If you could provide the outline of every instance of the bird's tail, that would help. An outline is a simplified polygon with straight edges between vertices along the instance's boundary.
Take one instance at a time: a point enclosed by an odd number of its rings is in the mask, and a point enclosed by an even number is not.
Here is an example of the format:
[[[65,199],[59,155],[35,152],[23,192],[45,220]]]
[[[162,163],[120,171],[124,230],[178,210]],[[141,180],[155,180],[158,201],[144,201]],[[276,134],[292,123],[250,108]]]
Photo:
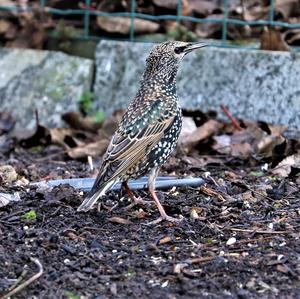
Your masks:
[[[94,186],[87,196],[81,204],[77,209],[77,211],[81,211],[85,212],[91,209],[98,199],[104,195],[106,191],[112,187],[116,182],[117,181],[111,181],[109,182],[108,182],[103,186],[99,188],[98,188]]]

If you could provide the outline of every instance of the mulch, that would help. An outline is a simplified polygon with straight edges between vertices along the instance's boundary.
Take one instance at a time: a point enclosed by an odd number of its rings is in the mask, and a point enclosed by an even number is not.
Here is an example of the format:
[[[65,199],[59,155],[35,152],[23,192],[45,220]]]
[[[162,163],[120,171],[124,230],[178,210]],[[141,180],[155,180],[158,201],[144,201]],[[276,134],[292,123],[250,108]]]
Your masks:
[[[238,159],[232,159],[207,166],[205,170],[189,166],[182,156],[172,157],[162,172],[168,174],[189,175],[206,177],[206,186],[197,188],[183,187],[157,192],[169,216],[184,217],[179,224],[163,222],[155,226],[146,224],[160,216],[155,207],[138,206],[126,211],[129,200],[124,192],[110,192],[99,206],[87,213],[79,213],[75,210],[83,199],[83,193],[65,184],[49,190],[17,183],[1,185],[0,192],[12,193],[18,192],[22,200],[0,208],[0,298],[19,285],[27,281],[39,271],[43,274],[15,294],[14,298],[170,298],[300,298],[300,240],[300,229],[299,184],[295,178],[277,179],[268,175],[256,176],[258,166]],[[74,161],[58,155],[53,159],[39,159],[61,149],[49,145],[41,154],[21,149],[0,158],[0,163],[13,165],[19,175],[31,181],[45,179],[83,177],[91,176],[92,172],[86,162]],[[150,200],[147,190],[137,192],[139,196]]]

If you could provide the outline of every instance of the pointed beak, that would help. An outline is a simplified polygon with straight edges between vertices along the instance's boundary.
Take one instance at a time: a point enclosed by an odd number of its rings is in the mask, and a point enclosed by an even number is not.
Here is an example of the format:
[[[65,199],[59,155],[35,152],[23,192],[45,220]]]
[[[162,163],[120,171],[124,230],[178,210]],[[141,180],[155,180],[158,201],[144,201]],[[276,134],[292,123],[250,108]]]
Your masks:
[[[196,42],[192,43],[189,43],[184,50],[184,51],[186,54],[196,49],[197,49],[208,46],[208,44],[203,42]]]

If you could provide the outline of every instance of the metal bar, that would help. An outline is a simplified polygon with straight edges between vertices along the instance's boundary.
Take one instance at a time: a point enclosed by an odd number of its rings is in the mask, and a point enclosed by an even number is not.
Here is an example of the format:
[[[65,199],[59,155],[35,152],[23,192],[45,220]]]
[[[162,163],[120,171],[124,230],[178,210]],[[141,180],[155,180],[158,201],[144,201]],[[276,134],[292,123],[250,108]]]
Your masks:
[[[292,24],[287,23],[279,21],[273,21],[271,25],[269,20],[246,21],[235,19],[228,18],[226,22],[228,24],[243,26],[247,25],[252,26],[262,26],[266,25],[279,26],[286,28],[292,29],[296,29],[300,28],[300,23]],[[134,13],[135,18],[157,21],[158,20],[174,20],[176,21],[178,17],[173,15],[163,15],[155,16],[146,14],[138,13]],[[222,20],[224,19],[212,18],[201,19],[189,16],[179,16],[180,21],[189,21],[197,23],[216,23],[221,24],[225,21]],[[51,8],[47,8],[47,12],[59,15],[84,15],[86,11],[79,9],[75,10],[71,9],[65,10]],[[116,16],[131,17],[131,13],[126,12],[108,13],[97,11],[89,11],[89,15],[102,16]],[[32,8],[24,9],[19,7],[11,6],[12,7],[4,6],[0,6],[0,10],[13,11],[21,12],[32,11]]]
[[[88,9],[90,6],[91,0],[84,0],[87,7],[87,10],[79,9],[67,9],[65,10],[53,8],[46,8],[48,13],[65,16],[66,15],[84,15],[84,34],[78,38],[83,39],[89,39],[98,40],[102,38],[90,35],[90,15],[99,16],[112,16],[131,17],[130,40],[135,42],[135,33],[134,22],[135,18],[155,21],[162,20],[173,20],[178,22],[185,21],[190,21],[196,23],[213,23],[222,24],[222,41],[221,46],[237,48],[239,47],[232,45],[228,45],[227,36],[228,24],[243,26],[247,25],[252,26],[278,26],[291,29],[300,29],[300,23],[293,24],[285,23],[287,22],[274,21],[275,10],[276,6],[276,0],[271,0],[268,20],[246,21],[228,18],[228,0],[224,0],[224,15],[223,19],[211,18],[201,19],[189,16],[182,16],[182,0],[177,0],[177,15],[162,15],[156,16],[145,14],[135,12],[136,6],[136,0],[131,0],[131,12],[124,12],[108,13]],[[32,11],[32,7],[24,8],[13,6],[0,6],[0,11],[10,11],[21,12]],[[40,0],[40,6],[46,6],[46,0]],[[103,37],[106,39],[111,39],[107,37]],[[118,38],[118,40],[127,40]],[[215,45],[219,47],[220,45]]]
[[[131,9],[130,16],[131,20],[130,27],[130,33],[129,35],[130,41],[134,41],[135,30],[135,26],[134,22],[135,20],[135,16],[136,0],[131,0]]]
[[[182,0],[177,0],[177,16],[176,21],[178,26],[180,23],[180,22],[182,15]]]
[[[245,21],[236,19],[232,19],[228,18],[226,22],[228,24],[243,26],[247,25],[252,26],[262,26],[266,25],[279,26],[286,28],[292,29],[296,29],[300,28],[300,23],[295,24],[291,24],[279,21],[273,21],[271,25],[270,22],[265,20],[251,21]],[[157,21],[158,20],[174,20],[176,21],[178,17],[173,15],[163,15],[155,16],[139,13],[135,13],[134,16],[141,19]],[[211,18],[201,19],[193,17],[187,16],[180,16],[180,21],[189,21],[197,23],[215,23],[222,24],[224,21],[221,19],[215,18]],[[65,10],[56,9],[52,8],[48,8],[46,12],[61,15],[84,15],[85,11],[80,9],[74,10],[71,9]],[[131,13],[125,12],[112,13],[108,13],[96,11],[89,11],[89,15],[102,16],[116,16],[131,17]],[[0,10],[13,11],[21,12],[32,11],[29,7],[28,9],[23,9],[19,7],[14,7],[0,6]]]
[[[271,26],[274,21],[275,12],[276,0],[271,0],[270,4],[269,17],[269,22]]]
[[[167,189],[176,186],[178,187],[185,186],[197,187],[202,185],[205,183],[204,179],[195,177],[197,178],[187,177],[182,179],[175,177],[157,177],[155,185],[157,189]],[[82,178],[78,179],[68,179],[56,180],[44,181],[31,184],[42,187],[47,187],[52,188],[59,185],[66,184],[70,185],[76,189],[84,191],[90,191],[96,179],[88,178]],[[133,190],[137,190],[144,189],[148,187],[148,180],[147,176],[137,180],[128,180],[129,187]],[[110,190],[117,190],[121,189],[121,184],[115,184]]]
[[[222,45],[226,45],[227,43],[227,31],[228,27],[227,29],[228,24],[227,26],[228,18],[228,0],[223,0],[224,2],[224,13],[223,18],[222,22],[223,20],[222,31]]]
[[[85,7],[86,5],[84,12],[84,36],[87,37],[89,36],[90,20],[90,10],[91,0],[85,0]]]

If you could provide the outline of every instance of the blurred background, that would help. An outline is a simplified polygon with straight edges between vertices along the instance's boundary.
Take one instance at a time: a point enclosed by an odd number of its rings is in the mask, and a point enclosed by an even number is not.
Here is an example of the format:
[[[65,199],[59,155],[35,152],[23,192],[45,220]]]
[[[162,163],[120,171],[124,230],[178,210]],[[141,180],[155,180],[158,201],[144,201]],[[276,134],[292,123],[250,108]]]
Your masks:
[[[59,50],[68,53],[90,58],[94,56],[95,46],[100,39],[109,39],[139,41],[158,42],[170,39],[189,41],[204,39],[215,39],[214,45],[225,47],[260,48],[270,50],[288,50],[290,46],[300,46],[300,1],[296,0],[153,0],[87,0],[83,1],[43,0],[0,0],[0,46],[14,48],[26,48]]]

